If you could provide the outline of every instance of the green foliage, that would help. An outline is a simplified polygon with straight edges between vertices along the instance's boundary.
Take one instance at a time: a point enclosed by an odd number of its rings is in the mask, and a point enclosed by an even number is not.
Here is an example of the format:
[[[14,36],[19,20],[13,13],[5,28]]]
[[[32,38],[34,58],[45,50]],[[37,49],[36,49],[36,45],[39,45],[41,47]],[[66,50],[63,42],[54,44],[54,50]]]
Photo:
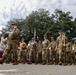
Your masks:
[[[39,38],[39,39],[43,40],[43,35],[46,34],[47,34],[49,39],[52,37],[50,36],[54,36],[56,40],[57,35],[58,37],[58,32],[59,30],[63,30],[66,34],[67,36],[70,40],[75,37],[76,37],[75,33],[76,35],[76,18],[73,22],[73,18],[74,17],[70,16],[70,12],[64,12],[60,10],[56,9],[54,13],[51,15],[50,15],[49,11],[48,11],[44,9],[39,9],[38,11],[34,11],[30,14],[24,19],[15,19],[11,21],[9,21],[6,28],[7,30],[5,31],[10,31],[11,27],[11,23],[13,22],[17,24],[17,25],[20,30],[20,38],[24,37],[26,40],[27,41],[29,41],[33,36],[34,38],[34,29],[36,29],[36,34]]]

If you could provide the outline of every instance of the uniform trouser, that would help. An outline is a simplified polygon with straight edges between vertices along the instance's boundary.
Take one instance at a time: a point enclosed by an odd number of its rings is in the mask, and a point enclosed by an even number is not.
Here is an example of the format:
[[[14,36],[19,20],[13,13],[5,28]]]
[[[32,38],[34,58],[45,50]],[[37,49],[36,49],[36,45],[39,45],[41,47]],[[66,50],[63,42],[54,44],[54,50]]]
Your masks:
[[[29,52],[26,52],[26,61],[29,61]]]
[[[32,56],[33,52],[30,48],[29,55],[29,61],[32,61]]]
[[[60,46],[57,51],[58,55],[59,62],[60,61],[62,61],[62,48]]]
[[[14,61],[17,62],[17,48],[18,50],[17,42],[13,41],[15,42],[9,42],[6,47],[6,48],[2,57],[4,58],[4,59],[8,57],[8,56],[12,49],[13,57]]]
[[[71,55],[71,59],[72,63],[76,63],[76,52],[72,52]]]
[[[71,63],[71,52],[66,51],[66,62]]]
[[[38,62],[38,54],[37,49],[33,49],[33,60],[34,62]]]
[[[42,49],[42,61],[45,62],[49,62],[50,60],[50,51],[45,49]]]
[[[13,62],[13,56],[11,52],[10,52],[6,60],[6,62]]]
[[[76,62],[76,51],[75,53],[75,64]]]
[[[59,61],[58,60],[58,56],[55,50],[50,50],[50,61],[55,62]]]
[[[12,57],[11,53],[11,51],[8,55],[8,56],[5,61],[7,63],[11,62],[12,60],[11,55]]]
[[[29,51],[29,61],[32,61],[37,62],[38,61],[38,57],[37,59],[38,55],[37,50],[35,49],[33,49]]]
[[[51,49],[49,50],[50,54],[50,61],[52,61],[53,60],[52,56],[53,54]]]
[[[26,60],[26,55],[24,50],[20,50],[22,51],[19,51],[18,61],[22,61],[25,62]]]
[[[37,59],[38,57],[38,62],[41,63],[42,61],[42,52],[38,52],[38,56]]]
[[[75,46],[74,55],[74,62],[76,65],[76,48]]]
[[[60,51],[62,50],[58,51],[58,56],[60,62],[62,59],[62,51]]]
[[[66,50],[62,50],[62,62],[65,63],[66,61]]]
[[[55,62],[58,63],[59,61],[59,54],[56,50],[55,52]]]
[[[71,62],[74,63],[75,61],[75,53],[73,52],[71,52]]]

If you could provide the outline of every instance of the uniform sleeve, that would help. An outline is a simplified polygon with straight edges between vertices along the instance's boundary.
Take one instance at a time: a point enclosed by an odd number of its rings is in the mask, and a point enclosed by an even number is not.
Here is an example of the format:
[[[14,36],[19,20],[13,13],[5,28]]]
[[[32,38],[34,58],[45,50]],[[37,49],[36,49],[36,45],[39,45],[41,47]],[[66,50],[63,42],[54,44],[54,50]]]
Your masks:
[[[58,49],[59,42],[59,38],[57,36],[56,42],[56,46]]]
[[[48,48],[51,47],[51,42],[48,46]]]
[[[20,51],[22,47],[22,42],[20,45]]]
[[[49,46],[50,42],[48,39],[48,44]]]

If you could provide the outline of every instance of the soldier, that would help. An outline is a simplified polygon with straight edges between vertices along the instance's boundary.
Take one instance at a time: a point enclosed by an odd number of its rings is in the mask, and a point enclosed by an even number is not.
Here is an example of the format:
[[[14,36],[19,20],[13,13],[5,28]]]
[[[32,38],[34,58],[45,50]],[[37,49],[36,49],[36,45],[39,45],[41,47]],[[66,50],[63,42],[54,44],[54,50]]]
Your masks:
[[[72,64],[75,64],[75,44],[72,44],[71,56],[71,60]]]
[[[52,63],[56,62],[56,50],[55,52],[56,47],[56,43],[53,36],[52,38],[51,36],[51,41],[48,47],[48,48],[50,52],[50,61],[49,59],[50,64],[54,64]]]
[[[20,62],[22,62],[22,64],[25,64],[26,58],[25,50],[26,48],[26,43],[24,42],[24,38],[22,38],[20,46],[20,48],[18,60]]]
[[[72,45],[69,41],[68,43],[68,38],[66,38],[65,44],[66,48],[65,59],[65,65],[69,65],[67,64],[71,65],[72,61],[71,63],[71,53]]]
[[[38,57],[38,61],[41,65],[42,61],[42,44],[41,40],[39,40],[38,45],[38,55],[37,59]]]
[[[62,53],[64,49],[65,51],[65,40],[66,36],[64,35],[63,31],[59,31],[59,36],[57,38],[57,45],[56,49],[58,54],[59,54],[59,65],[62,65]]]
[[[42,43],[42,47],[43,45],[42,50],[42,64],[45,65],[47,61],[48,64],[49,60],[49,50],[47,48],[50,42],[47,38],[47,35],[44,35],[44,41]]]
[[[18,44],[18,40],[19,30],[16,25],[17,24],[12,24],[12,26],[13,30],[9,33],[7,44],[6,48],[2,57],[0,61],[0,64],[3,64],[4,61],[8,56],[11,50],[12,50],[14,62],[13,61],[13,65],[17,65],[18,64],[17,61],[17,56]]]
[[[37,62],[37,57],[38,45],[34,38],[33,37],[29,47],[30,48],[29,51],[29,60],[28,64],[32,64],[32,61],[36,62],[35,63],[35,65],[38,61]]]
[[[74,42],[74,52],[72,53],[73,57],[73,62],[76,66],[76,39]]]
[[[26,53],[26,58],[28,64],[29,62],[29,53],[30,49],[31,39],[28,43]],[[31,62],[31,61],[30,60],[30,62]]]

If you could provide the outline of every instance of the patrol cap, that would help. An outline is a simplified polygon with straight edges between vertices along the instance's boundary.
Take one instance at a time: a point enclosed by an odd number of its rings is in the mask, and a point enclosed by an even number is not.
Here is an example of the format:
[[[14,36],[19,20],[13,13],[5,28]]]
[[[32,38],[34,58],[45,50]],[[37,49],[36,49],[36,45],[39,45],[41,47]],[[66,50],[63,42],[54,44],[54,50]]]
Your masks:
[[[16,26],[16,24],[14,23],[10,24],[13,26]]]
[[[59,32],[64,32],[61,30],[59,30]]]
[[[44,33],[44,37],[47,37],[46,33],[45,35]]]
[[[24,40],[24,38],[21,39]]]
[[[32,37],[32,40],[34,40],[34,37]]]
[[[10,24],[15,28],[17,28],[16,24],[14,23]]]
[[[54,39],[54,37],[51,37],[51,39]]]

